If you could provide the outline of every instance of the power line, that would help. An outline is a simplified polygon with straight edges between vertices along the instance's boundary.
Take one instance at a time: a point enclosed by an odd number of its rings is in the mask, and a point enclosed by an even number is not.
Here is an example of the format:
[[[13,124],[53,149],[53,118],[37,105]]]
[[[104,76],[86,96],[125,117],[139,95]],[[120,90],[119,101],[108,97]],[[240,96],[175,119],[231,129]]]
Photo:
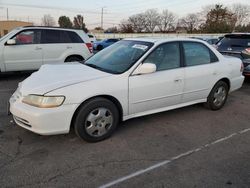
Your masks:
[[[101,14],[97,11],[88,10],[80,9],[69,8],[57,7],[50,6],[36,5],[20,4],[4,3],[2,3],[2,6],[9,6],[18,7],[31,8],[44,9],[57,10],[61,10],[71,12],[77,13],[76,12],[80,13],[95,14]]]

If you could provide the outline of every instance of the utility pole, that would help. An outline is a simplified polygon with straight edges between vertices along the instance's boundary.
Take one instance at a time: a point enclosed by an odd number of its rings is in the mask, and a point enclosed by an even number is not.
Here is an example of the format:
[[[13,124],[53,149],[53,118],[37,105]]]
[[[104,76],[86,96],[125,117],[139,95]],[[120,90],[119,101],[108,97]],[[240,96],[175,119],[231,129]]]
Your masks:
[[[8,21],[9,19],[9,15],[8,8],[6,8],[6,17]],[[0,9],[5,9],[5,7],[0,7]]]
[[[101,27],[103,30],[103,20],[104,8],[106,7],[102,7],[101,12]]]
[[[7,20],[9,20],[9,16],[8,7],[7,10]]]

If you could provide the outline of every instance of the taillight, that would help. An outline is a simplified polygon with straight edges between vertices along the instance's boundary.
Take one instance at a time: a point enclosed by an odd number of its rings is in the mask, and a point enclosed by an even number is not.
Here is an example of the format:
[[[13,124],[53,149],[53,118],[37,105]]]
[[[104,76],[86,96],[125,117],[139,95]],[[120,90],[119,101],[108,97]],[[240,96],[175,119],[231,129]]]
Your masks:
[[[244,70],[244,66],[243,63],[241,63],[241,67],[240,71],[242,74]]]
[[[93,47],[92,43],[86,43],[86,45],[88,48],[91,54],[92,52],[93,54]]]

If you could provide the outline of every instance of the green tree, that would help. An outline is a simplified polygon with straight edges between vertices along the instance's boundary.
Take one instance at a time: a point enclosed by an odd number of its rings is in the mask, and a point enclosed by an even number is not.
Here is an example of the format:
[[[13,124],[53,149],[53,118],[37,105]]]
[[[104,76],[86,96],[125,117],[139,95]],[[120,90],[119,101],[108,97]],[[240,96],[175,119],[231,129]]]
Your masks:
[[[58,20],[58,23],[60,27],[65,28],[72,28],[73,26],[73,25],[69,17],[65,16],[60,16]]]
[[[76,15],[78,16],[74,17],[74,22],[73,20],[74,28],[79,29],[81,29],[87,33],[88,32],[88,28],[87,30],[85,23],[84,22],[84,17],[80,15]]]
[[[218,4],[208,12],[206,17],[206,21],[204,25],[203,26],[203,31],[209,33],[223,33],[232,32],[235,26],[236,22],[236,18],[234,14],[227,9],[227,7],[223,7],[223,5],[218,5]]]

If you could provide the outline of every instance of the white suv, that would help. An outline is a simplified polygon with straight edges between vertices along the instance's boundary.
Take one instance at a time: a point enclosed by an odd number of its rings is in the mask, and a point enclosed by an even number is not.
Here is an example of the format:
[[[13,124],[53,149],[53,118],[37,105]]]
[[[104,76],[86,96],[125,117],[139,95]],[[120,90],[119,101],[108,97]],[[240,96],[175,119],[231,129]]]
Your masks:
[[[31,70],[35,70],[39,69],[41,65],[46,64],[52,64],[66,62],[78,61],[82,61],[87,59],[93,55],[93,50],[91,42],[88,36],[84,31],[80,30],[46,27],[29,27],[25,27],[17,28],[1,38],[0,39],[0,72],[14,71]]]

